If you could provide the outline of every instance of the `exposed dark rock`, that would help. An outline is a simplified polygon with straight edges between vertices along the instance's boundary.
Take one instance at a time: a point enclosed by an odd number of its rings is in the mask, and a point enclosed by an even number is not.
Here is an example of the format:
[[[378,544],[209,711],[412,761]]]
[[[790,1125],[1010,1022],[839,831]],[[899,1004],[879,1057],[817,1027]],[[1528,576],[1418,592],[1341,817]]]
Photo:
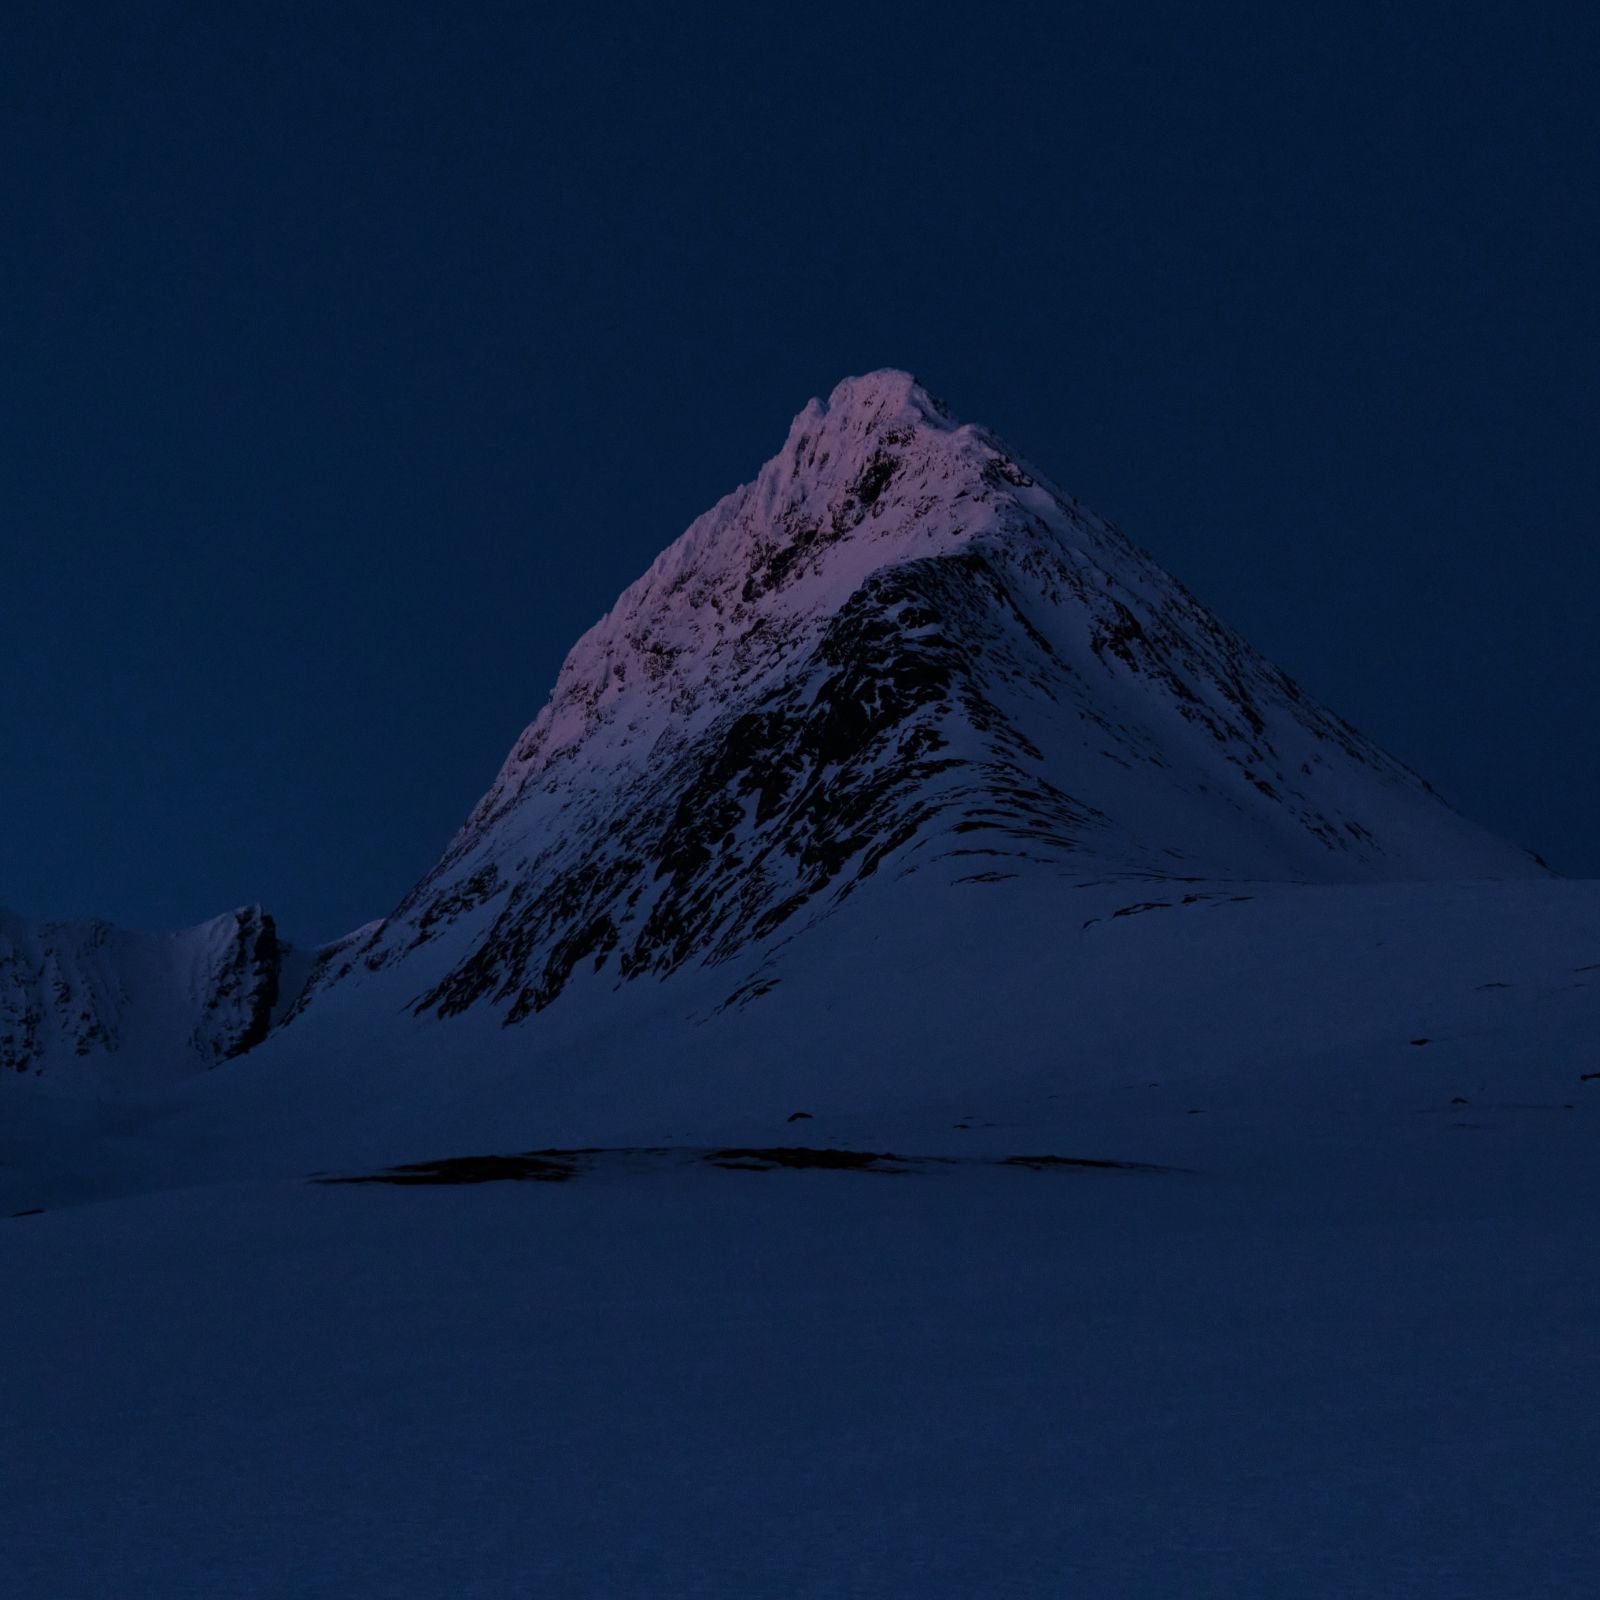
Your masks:
[[[729,1148],[708,1153],[706,1160],[721,1165],[736,1163],[756,1168],[893,1171],[904,1164],[903,1159],[892,1154],[824,1148],[792,1147],[767,1147],[763,1148]]]
[[[321,1177],[312,1181],[325,1185],[378,1184],[400,1185],[454,1185],[512,1181],[562,1182],[574,1177],[578,1169],[575,1157],[565,1154],[467,1156],[398,1166],[375,1174]]]
[[[560,994],[581,961],[614,955],[620,977],[670,973],[693,959],[722,960],[818,903],[836,904],[887,859],[931,831],[984,832],[1071,853],[1098,818],[1031,768],[1032,753],[986,696],[983,656],[1005,607],[1002,582],[985,558],[972,556],[904,563],[869,580],[826,628],[810,660],[755,705],[712,723],[668,768],[637,781],[609,827],[570,841],[566,863],[511,890],[486,937],[417,1006],[450,1016],[486,998],[504,1005],[507,1023],[544,1008]],[[982,744],[958,755],[949,730],[957,722],[980,730]]]

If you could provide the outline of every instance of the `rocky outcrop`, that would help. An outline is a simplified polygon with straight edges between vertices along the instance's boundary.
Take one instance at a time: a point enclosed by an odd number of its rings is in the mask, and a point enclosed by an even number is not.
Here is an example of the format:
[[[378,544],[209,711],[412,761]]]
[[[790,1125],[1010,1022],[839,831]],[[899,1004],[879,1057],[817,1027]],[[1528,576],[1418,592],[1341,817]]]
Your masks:
[[[0,1073],[75,1078],[92,1085],[109,1075],[122,1084],[164,1080],[230,1061],[263,1041],[278,1017],[287,967],[293,968],[293,952],[280,941],[271,915],[252,905],[175,934],[133,933],[100,921],[35,923],[0,912]]]

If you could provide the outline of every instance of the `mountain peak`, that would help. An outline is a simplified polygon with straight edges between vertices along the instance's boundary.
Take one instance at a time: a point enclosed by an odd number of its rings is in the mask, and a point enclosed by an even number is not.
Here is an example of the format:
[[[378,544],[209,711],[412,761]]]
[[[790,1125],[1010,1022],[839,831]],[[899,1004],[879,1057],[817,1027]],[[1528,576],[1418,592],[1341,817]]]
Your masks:
[[[311,960],[280,940],[272,916],[250,904],[181,931],[149,933],[127,931],[102,920],[31,922],[0,910],[0,1073],[46,1074],[77,1087],[114,1082],[130,1088],[218,1065],[246,1052],[264,1039],[280,1014],[289,987],[303,978]]]
[[[944,555],[1002,527],[1004,506],[1033,481],[986,430],[955,424],[947,408],[907,371],[882,369],[838,383],[826,402],[813,398],[794,419],[782,449],[749,482],[726,496],[677,538],[570,651],[546,706],[518,741],[498,778],[467,824],[463,838],[581,744],[610,765],[699,728],[735,695],[749,693],[778,671],[872,573],[904,559]],[[1020,512],[1009,525],[1032,538],[1034,525]]]
[[[449,1014],[489,998],[512,1020],[551,1003],[581,968],[615,982],[697,961],[747,960],[834,909],[873,875],[985,868],[984,881],[1023,870],[1160,879],[1348,881],[1534,875],[1526,857],[1456,816],[1412,773],[1306,695],[1115,529],[1026,468],[992,432],[957,422],[910,373],[886,368],[847,380],[799,412],[779,453],[678,537],[569,653],[550,696],[437,866],[371,936],[344,946],[327,979],[403,965],[415,1004]]]
[[[914,375],[902,369],[882,368],[841,380],[830,393],[826,401],[813,398],[796,418],[790,432],[827,423],[839,428],[858,428],[864,434],[882,427],[930,425],[946,428],[953,426],[948,408],[931,394]]]
[[[1049,877],[1064,896],[1088,883],[1355,882],[1540,876],[1537,863],[1453,813],[1421,779],[1304,693],[1117,530],[1022,464],[993,432],[960,422],[907,371],[886,368],[848,379],[798,413],[779,452],[675,540],[569,652],[551,694],[444,855],[389,917],[316,952],[293,952],[260,907],[248,906],[175,936],[126,935],[104,924],[38,927],[0,917],[0,1069],[138,1055],[153,1076],[215,1065],[249,1049],[282,1024],[375,980],[393,1009],[450,1015],[484,1003],[509,1023],[552,1005],[573,982],[608,985],[733,962],[727,1006],[765,994],[778,953],[866,890],[915,874],[953,887]]]

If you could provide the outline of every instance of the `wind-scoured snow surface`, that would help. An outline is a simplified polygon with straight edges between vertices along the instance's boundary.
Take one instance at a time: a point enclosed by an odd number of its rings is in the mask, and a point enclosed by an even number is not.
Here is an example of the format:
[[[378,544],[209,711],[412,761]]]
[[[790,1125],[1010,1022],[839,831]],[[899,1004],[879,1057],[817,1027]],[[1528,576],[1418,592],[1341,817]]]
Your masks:
[[[21,1600],[77,1595],[355,1600],[667,1597],[1432,1597],[1593,1596],[1600,1559],[1593,1507],[1600,1327],[1600,885],[1559,881],[1450,812],[1416,777],[1306,698],[1140,554],[980,430],[958,427],[907,377],[855,379],[800,416],[781,455],[686,534],[573,652],[554,694],[442,861],[394,915],[323,952],[310,988],[284,977],[267,1039],[215,1070],[0,1078],[0,1588]],[[26,994],[42,992],[46,944],[73,977],[135,967],[6,925]]]

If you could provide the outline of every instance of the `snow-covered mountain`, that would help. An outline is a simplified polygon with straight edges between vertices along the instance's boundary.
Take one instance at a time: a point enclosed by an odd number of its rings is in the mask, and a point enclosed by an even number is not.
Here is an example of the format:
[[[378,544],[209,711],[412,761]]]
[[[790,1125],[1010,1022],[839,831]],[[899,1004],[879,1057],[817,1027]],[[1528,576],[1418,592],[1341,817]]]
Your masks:
[[[996,882],[1042,871],[1062,880],[1358,882],[1542,876],[1539,863],[1459,817],[1421,779],[1300,690],[1110,524],[1086,511],[985,429],[961,424],[910,375],[891,369],[848,380],[796,417],[780,452],[678,538],[569,654],[551,696],[439,862],[391,915],[314,954],[290,952],[257,907],[173,936],[130,935],[103,925],[0,924],[0,1066],[133,1085],[215,1064],[257,1046],[274,1026],[387,972],[372,1007],[448,1017],[481,1005],[511,1024],[549,1006],[578,974],[605,984],[738,960],[726,999],[745,1003],[769,987],[771,952],[843,905],[869,879],[931,871],[947,882]]]
[[[578,970],[606,972],[614,982],[736,956],[836,909],[865,878],[935,866],[960,879],[1048,868],[1086,877],[1362,881],[1539,875],[1535,861],[1458,817],[1422,780],[1301,691],[1111,525],[1083,509],[984,428],[962,425],[909,374],[890,370],[848,380],[801,411],[776,457],[683,533],[569,654],[550,697],[445,855],[391,916],[325,966],[309,991],[401,964],[413,975],[415,1009],[447,1016],[487,1002],[513,1022],[552,1003]]]
[[[176,933],[133,933],[104,922],[32,922],[0,909],[0,1074],[48,1075],[83,1085],[139,1088],[236,1058],[264,1040],[309,969],[311,960],[280,941],[273,919],[258,906],[248,906]]]
[[[691,528],[573,651],[551,698],[443,858],[391,916],[320,952],[287,951],[254,908],[172,937],[0,922],[0,1060],[67,1093],[0,1093],[0,1410],[23,1447],[0,1453],[0,1537],[10,1594],[291,1595],[1027,1595],[1589,1595],[1600,1560],[1591,1501],[1600,1407],[1582,1400],[1600,1315],[1592,1242],[1600,1209],[1600,884],[1563,881],[1458,817],[1410,772],[1307,698],[1125,540],[899,373],[876,373],[807,408],[775,461]]]

